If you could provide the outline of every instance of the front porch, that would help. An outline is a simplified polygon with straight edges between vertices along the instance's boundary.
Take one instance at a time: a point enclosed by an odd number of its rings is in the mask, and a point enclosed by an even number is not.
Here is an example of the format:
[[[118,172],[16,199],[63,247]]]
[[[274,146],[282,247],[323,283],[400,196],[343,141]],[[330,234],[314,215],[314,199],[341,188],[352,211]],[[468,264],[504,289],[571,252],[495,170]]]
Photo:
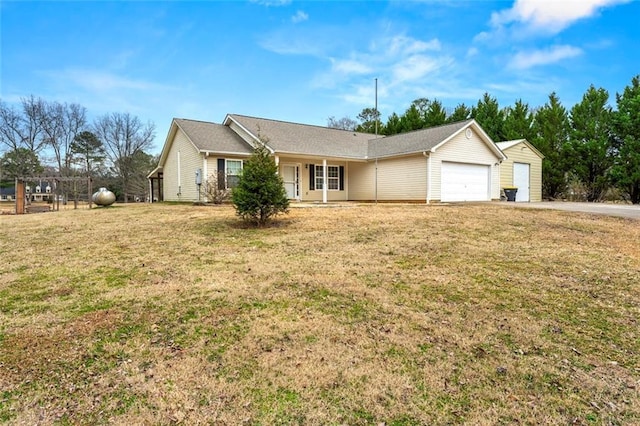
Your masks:
[[[279,173],[282,177],[285,188],[289,199],[302,202],[319,203],[340,202],[349,200],[348,187],[347,183],[348,179],[349,162],[344,160],[306,158],[276,157],[275,158]]]

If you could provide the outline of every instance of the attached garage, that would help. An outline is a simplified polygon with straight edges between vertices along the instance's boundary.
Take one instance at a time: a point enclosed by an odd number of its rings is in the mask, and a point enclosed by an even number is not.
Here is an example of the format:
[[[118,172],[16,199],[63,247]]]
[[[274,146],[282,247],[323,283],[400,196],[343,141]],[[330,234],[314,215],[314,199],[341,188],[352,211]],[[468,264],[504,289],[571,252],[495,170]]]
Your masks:
[[[442,162],[441,173],[441,202],[474,201],[490,201],[490,167],[486,165],[449,162]]]

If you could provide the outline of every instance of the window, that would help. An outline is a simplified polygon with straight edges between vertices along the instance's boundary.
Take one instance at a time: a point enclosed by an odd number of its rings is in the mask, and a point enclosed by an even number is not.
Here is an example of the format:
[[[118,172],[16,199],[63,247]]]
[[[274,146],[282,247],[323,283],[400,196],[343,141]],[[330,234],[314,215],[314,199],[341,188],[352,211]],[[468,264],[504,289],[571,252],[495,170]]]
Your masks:
[[[327,165],[327,176],[326,181],[328,190],[336,191],[340,191],[344,190],[344,166]],[[324,169],[322,165],[314,165],[312,164],[310,168],[310,190],[323,190],[325,181],[324,176]]]
[[[323,174],[324,170],[322,165],[315,165],[315,189],[317,190],[321,190],[323,189],[324,179]]]
[[[226,187],[228,189],[234,188],[238,185],[239,177],[242,171],[243,164],[243,160],[235,160],[225,159],[225,165]]]
[[[338,166],[328,166],[327,168],[328,180],[327,179],[328,185],[328,189],[331,190],[339,190],[339,170]]]

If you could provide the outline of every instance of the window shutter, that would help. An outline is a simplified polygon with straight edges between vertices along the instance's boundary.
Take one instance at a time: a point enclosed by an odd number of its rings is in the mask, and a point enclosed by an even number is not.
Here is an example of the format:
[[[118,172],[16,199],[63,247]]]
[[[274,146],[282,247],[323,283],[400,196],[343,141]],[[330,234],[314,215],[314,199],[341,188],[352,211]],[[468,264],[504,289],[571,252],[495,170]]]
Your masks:
[[[315,190],[315,165],[313,164],[309,164],[310,177],[309,186],[309,190]]]
[[[218,190],[223,190],[226,188],[225,181],[225,160],[220,158],[217,161],[217,180]]]
[[[344,166],[339,166],[339,190],[342,191],[344,190]]]

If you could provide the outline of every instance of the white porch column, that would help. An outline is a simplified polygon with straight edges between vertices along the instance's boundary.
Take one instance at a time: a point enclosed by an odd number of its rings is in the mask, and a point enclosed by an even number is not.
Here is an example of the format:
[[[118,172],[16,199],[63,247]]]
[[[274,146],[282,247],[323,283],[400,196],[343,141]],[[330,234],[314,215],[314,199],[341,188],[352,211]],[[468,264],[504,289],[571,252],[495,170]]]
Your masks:
[[[327,185],[328,180],[327,177],[328,173],[327,160],[323,158],[323,203],[327,203],[328,199],[328,183]]]
[[[279,156],[275,155],[277,156],[274,156],[275,163],[278,168],[279,166]]]

